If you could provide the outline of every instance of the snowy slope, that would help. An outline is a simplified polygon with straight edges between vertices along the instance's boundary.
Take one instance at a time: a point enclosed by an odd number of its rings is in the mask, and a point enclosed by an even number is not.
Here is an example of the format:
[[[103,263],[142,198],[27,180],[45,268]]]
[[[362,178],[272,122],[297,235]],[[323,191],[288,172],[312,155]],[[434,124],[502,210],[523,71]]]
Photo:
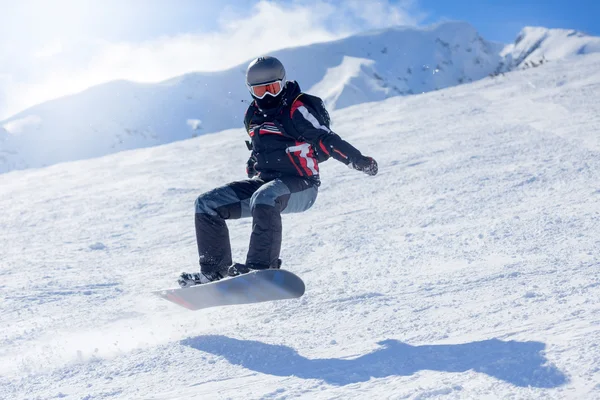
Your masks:
[[[171,144],[34,170],[14,171],[0,176],[0,395],[1,399],[226,399],[368,399],[499,399],[600,399],[600,135],[600,55],[594,54],[431,93],[390,99],[333,113],[340,134],[380,162],[380,174],[370,178],[331,160],[322,165],[323,183],[316,206],[305,214],[284,216],[284,264],[306,280],[307,293],[299,300],[191,312],[148,295],[151,290],[172,285],[179,271],[196,266],[193,203],[198,194],[224,182],[244,177],[244,133],[240,128]],[[235,259],[243,260],[251,226],[249,219],[230,223]]]
[[[24,111],[0,123],[12,135],[0,144],[0,172],[28,167],[40,167],[63,161],[89,158],[125,150],[162,144],[202,134],[241,126],[245,109],[250,98],[244,83],[246,63],[231,69],[220,72],[189,74],[157,84],[143,84],[120,81],[97,86],[78,94],[51,101]],[[449,22],[428,28],[395,28],[358,35],[338,41],[288,49],[273,53],[286,64],[289,79],[298,80],[303,89],[324,97],[330,109],[341,108],[369,101],[376,101],[395,96],[429,91],[479,79],[496,69],[500,59],[501,45],[485,42],[468,23]]]

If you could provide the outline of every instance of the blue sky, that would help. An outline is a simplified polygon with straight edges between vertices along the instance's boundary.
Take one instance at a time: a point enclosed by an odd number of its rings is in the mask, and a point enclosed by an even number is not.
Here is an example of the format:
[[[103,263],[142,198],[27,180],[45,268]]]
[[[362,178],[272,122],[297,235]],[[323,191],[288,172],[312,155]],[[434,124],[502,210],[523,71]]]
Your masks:
[[[512,42],[523,26],[542,26],[550,28],[564,28],[580,30],[592,35],[600,36],[600,0],[503,0],[499,1],[489,0],[475,0],[471,1],[463,0],[422,0],[418,2],[420,9],[429,14],[424,23],[448,19],[464,20],[471,23],[485,39],[507,43]]]
[[[475,26],[486,39],[503,42],[511,42],[523,26],[541,26],[553,28],[577,29],[593,35],[600,35],[600,1],[596,0],[446,0],[420,0],[414,1],[390,0],[389,4],[403,5],[415,14],[422,13],[425,17],[419,24],[429,24],[447,19],[464,20]],[[105,30],[105,38],[114,39],[142,40],[153,35],[164,34],[170,35],[188,32],[206,32],[218,28],[218,16],[233,12],[240,13],[251,10],[258,0],[222,0],[218,1],[198,0],[132,0],[122,1],[106,0],[99,3],[98,11],[104,10],[106,16],[116,16],[117,20],[131,18],[131,14],[137,14],[136,20],[141,23],[125,27],[98,24],[98,28]],[[280,0],[273,2],[285,5],[308,3],[311,1]],[[339,5],[342,0],[331,0],[330,3]],[[378,2],[371,0],[364,0],[365,3]]]
[[[25,108],[50,99],[80,91],[90,86],[116,79],[126,79],[144,82],[156,82],[189,72],[217,70],[235,66],[255,56],[279,49],[341,38],[361,31],[398,25],[421,26],[450,19],[470,22],[486,39],[507,43],[512,42],[522,27],[530,25],[576,29],[600,36],[600,0],[542,0],[536,1],[442,0],[114,0],[0,0],[0,106],[0,120]]]

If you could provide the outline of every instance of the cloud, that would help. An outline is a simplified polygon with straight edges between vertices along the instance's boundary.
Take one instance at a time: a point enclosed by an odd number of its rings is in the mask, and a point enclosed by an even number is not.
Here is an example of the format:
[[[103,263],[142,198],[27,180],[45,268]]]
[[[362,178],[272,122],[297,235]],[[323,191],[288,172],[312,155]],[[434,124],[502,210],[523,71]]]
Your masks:
[[[418,9],[416,1],[410,0],[404,0],[398,1],[393,4],[388,1],[345,0],[337,11],[340,20],[339,23],[343,25],[351,23],[355,26],[360,26],[361,30],[376,29],[401,25],[417,25],[425,19],[426,15]],[[355,33],[356,29],[352,31]]]
[[[216,29],[211,32],[182,34],[158,37],[136,42],[113,42],[102,40],[91,40],[68,43],[52,41],[29,54],[29,59],[43,61],[29,66],[28,73],[18,79],[12,77],[10,85],[0,87],[0,98],[4,98],[9,104],[0,104],[0,117],[5,117],[19,110],[47,100],[80,91],[94,85],[117,79],[124,79],[142,82],[156,82],[192,71],[214,71],[233,67],[258,55],[268,53],[279,49],[338,39],[360,31],[397,25],[416,25],[423,19],[413,1],[396,2],[351,0],[347,1],[317,0],[286,3],[262,0],[254,5],[250,12],[229,7],[221,11]]]

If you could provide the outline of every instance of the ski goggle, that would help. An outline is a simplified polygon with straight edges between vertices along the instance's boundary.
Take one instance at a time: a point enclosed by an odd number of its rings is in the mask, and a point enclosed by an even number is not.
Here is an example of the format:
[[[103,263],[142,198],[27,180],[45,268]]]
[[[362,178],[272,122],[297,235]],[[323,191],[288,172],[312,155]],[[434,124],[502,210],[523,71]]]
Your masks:
[[[263,99],[267,95],[275,97],[281,93],[283,89],[285,81],[283,80],[276,81],[264,84],[248,86],[250,91],[253,95],[255,97],[259,99]]]

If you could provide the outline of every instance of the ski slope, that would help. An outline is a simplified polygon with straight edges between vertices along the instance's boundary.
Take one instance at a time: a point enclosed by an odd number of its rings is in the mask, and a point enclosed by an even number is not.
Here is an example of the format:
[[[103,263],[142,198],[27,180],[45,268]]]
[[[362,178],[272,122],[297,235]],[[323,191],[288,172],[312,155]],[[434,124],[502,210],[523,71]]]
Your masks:
[[[336,399],[600,399],[600,378],[600,55],[591,54],[431,93],[364,104],[334,112],[334,130],[380,163],[380,174],[372,178],[330,160],[322,166],[323,184],[315,207],[304,214],[284,216],[284,266],[304,278],[308,291],[302,299],[191,312],[149,295],[150,290],[172,286],[179,272],[197,266],[193,217],[195,196],[213,187],[244,176],[245,149],[243,128],[156,147],[0,175],[0,398],[5,399]],[[243,260],[251,227],[249,219],[230,222],[234,259]]]

